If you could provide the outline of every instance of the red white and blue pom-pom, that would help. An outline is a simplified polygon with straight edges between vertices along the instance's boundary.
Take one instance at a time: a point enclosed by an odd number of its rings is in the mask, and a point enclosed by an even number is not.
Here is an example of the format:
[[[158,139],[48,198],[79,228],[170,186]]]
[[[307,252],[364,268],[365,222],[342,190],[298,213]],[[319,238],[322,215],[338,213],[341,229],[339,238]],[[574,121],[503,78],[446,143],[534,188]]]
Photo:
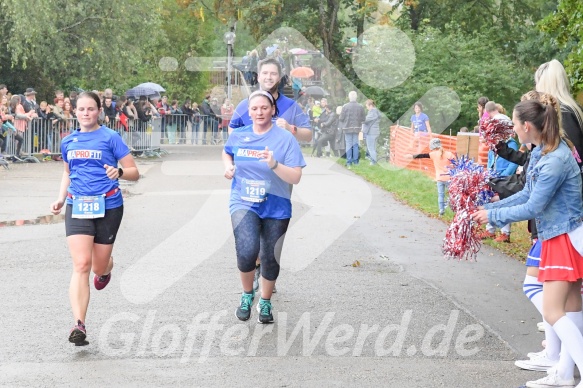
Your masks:
[[[513,124],[511,121],[504,119],[491,119],[485,120],[480,124],[480,133],[485,143],[489,149],[495,152],[496,150],[496,145],[501,141],[505,141],[514,135],[514,131]]]
[[[452,258],[474,260],[481,246],[481,241],[479,237],[479,225],[472,221],[470,215],[487,202],[494,196],[487,183],[492,176],[489,171],[482,166],[474,162],[464,155],[459,158],[451,160],[452,165],[449,169],[450,176],[449,193],[449,206],[455,213],[454,219],[448,228],[443,242],[442,251],[446,258]]]

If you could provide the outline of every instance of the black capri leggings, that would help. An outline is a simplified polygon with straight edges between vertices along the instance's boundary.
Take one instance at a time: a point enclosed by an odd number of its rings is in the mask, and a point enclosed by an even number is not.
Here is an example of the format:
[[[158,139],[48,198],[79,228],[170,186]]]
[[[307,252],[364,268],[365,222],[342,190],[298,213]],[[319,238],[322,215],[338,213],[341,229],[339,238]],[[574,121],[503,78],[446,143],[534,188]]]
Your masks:
[[[288,227],[290,219],[275,219],[267,218],[261,219],[254,211],[238,210],[231,214],[231,219],[234,233],[238,268],[241,272],[247,273],[255,270],[255,264],[258,256],[261,261],[261,276],[265,279],[271,281],[275,281],[279,275],[280,267],[280,258],[286,231]]]

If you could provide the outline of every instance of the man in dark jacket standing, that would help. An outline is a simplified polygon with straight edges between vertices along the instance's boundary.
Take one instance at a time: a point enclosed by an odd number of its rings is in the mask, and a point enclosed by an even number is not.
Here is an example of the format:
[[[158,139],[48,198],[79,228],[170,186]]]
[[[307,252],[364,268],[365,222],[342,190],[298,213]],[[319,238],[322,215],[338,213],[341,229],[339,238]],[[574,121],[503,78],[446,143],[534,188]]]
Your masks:
[[[349,94],[349,102],[343,106],[339,121],[339,129],[343,131],[344,133],[346,145],[346,166],[350,169],[352,164],[357,165],[359,162],[359,140],[358,136],[365,118],[365,112],[364,107],[357,102],[357,95],[356,91],[351,91]]]
[[[339,156],[335,148],[335,138],[338,127],[338,116],[335,111],[336,107],[329,105],[326,100],[324,104],[324,110],[318,119],[318,123],[320,127],[321,134],[317,141],[316,152],[317,157],[322,157],[322,147],[329,144],[335,156]],[[330,156],[329,152],[326,156]]]
[[[202,122],[203,128],[203,134],[202,145],[206,145],[207,132],[210,127],[211,130],[211,141],[212,143],[213,129],[213,124],[215,121],[216,115],[213,111],[209,102],[211,96],[207,95],[204,99],[201,104],[201,111],[203,123]]]

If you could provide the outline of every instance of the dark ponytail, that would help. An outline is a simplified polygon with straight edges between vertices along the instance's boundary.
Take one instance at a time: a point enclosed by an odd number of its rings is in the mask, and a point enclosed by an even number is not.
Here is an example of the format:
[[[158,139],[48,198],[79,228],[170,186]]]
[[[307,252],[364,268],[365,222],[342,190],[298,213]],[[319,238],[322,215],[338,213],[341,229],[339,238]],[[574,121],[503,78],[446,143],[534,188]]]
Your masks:
[[[562,114],[560,105],[558,100],[550,94],[541,92],[540,93],[534,90],[528,92],[521,97],[521,101],[530,100],[537,100],[546,106],[551,105],[557,114],[558,122],[560,129],[559,133],[562,140],[565,141],[570,149],[574,149],[574,145],[568,138],[563,128],[562,121]]]

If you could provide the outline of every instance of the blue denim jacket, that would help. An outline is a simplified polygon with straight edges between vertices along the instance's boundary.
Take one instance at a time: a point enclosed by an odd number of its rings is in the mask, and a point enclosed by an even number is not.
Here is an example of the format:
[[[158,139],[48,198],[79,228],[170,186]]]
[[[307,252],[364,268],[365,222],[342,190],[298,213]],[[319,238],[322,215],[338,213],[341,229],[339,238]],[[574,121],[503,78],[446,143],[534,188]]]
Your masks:
[[[533,150],[526,178],[526,183],[523,190],[503,200],[485,205],[484,208],[488,210],[488,218],[490,223],[500,227],[510,222],[535,219],[539,238],[544,241],[571,231],[581,225],[583,215],[582,184],[580,171],[569,147],[562,140],[559,146],[555,151],[542,156],[542,147],[537,147]]]

